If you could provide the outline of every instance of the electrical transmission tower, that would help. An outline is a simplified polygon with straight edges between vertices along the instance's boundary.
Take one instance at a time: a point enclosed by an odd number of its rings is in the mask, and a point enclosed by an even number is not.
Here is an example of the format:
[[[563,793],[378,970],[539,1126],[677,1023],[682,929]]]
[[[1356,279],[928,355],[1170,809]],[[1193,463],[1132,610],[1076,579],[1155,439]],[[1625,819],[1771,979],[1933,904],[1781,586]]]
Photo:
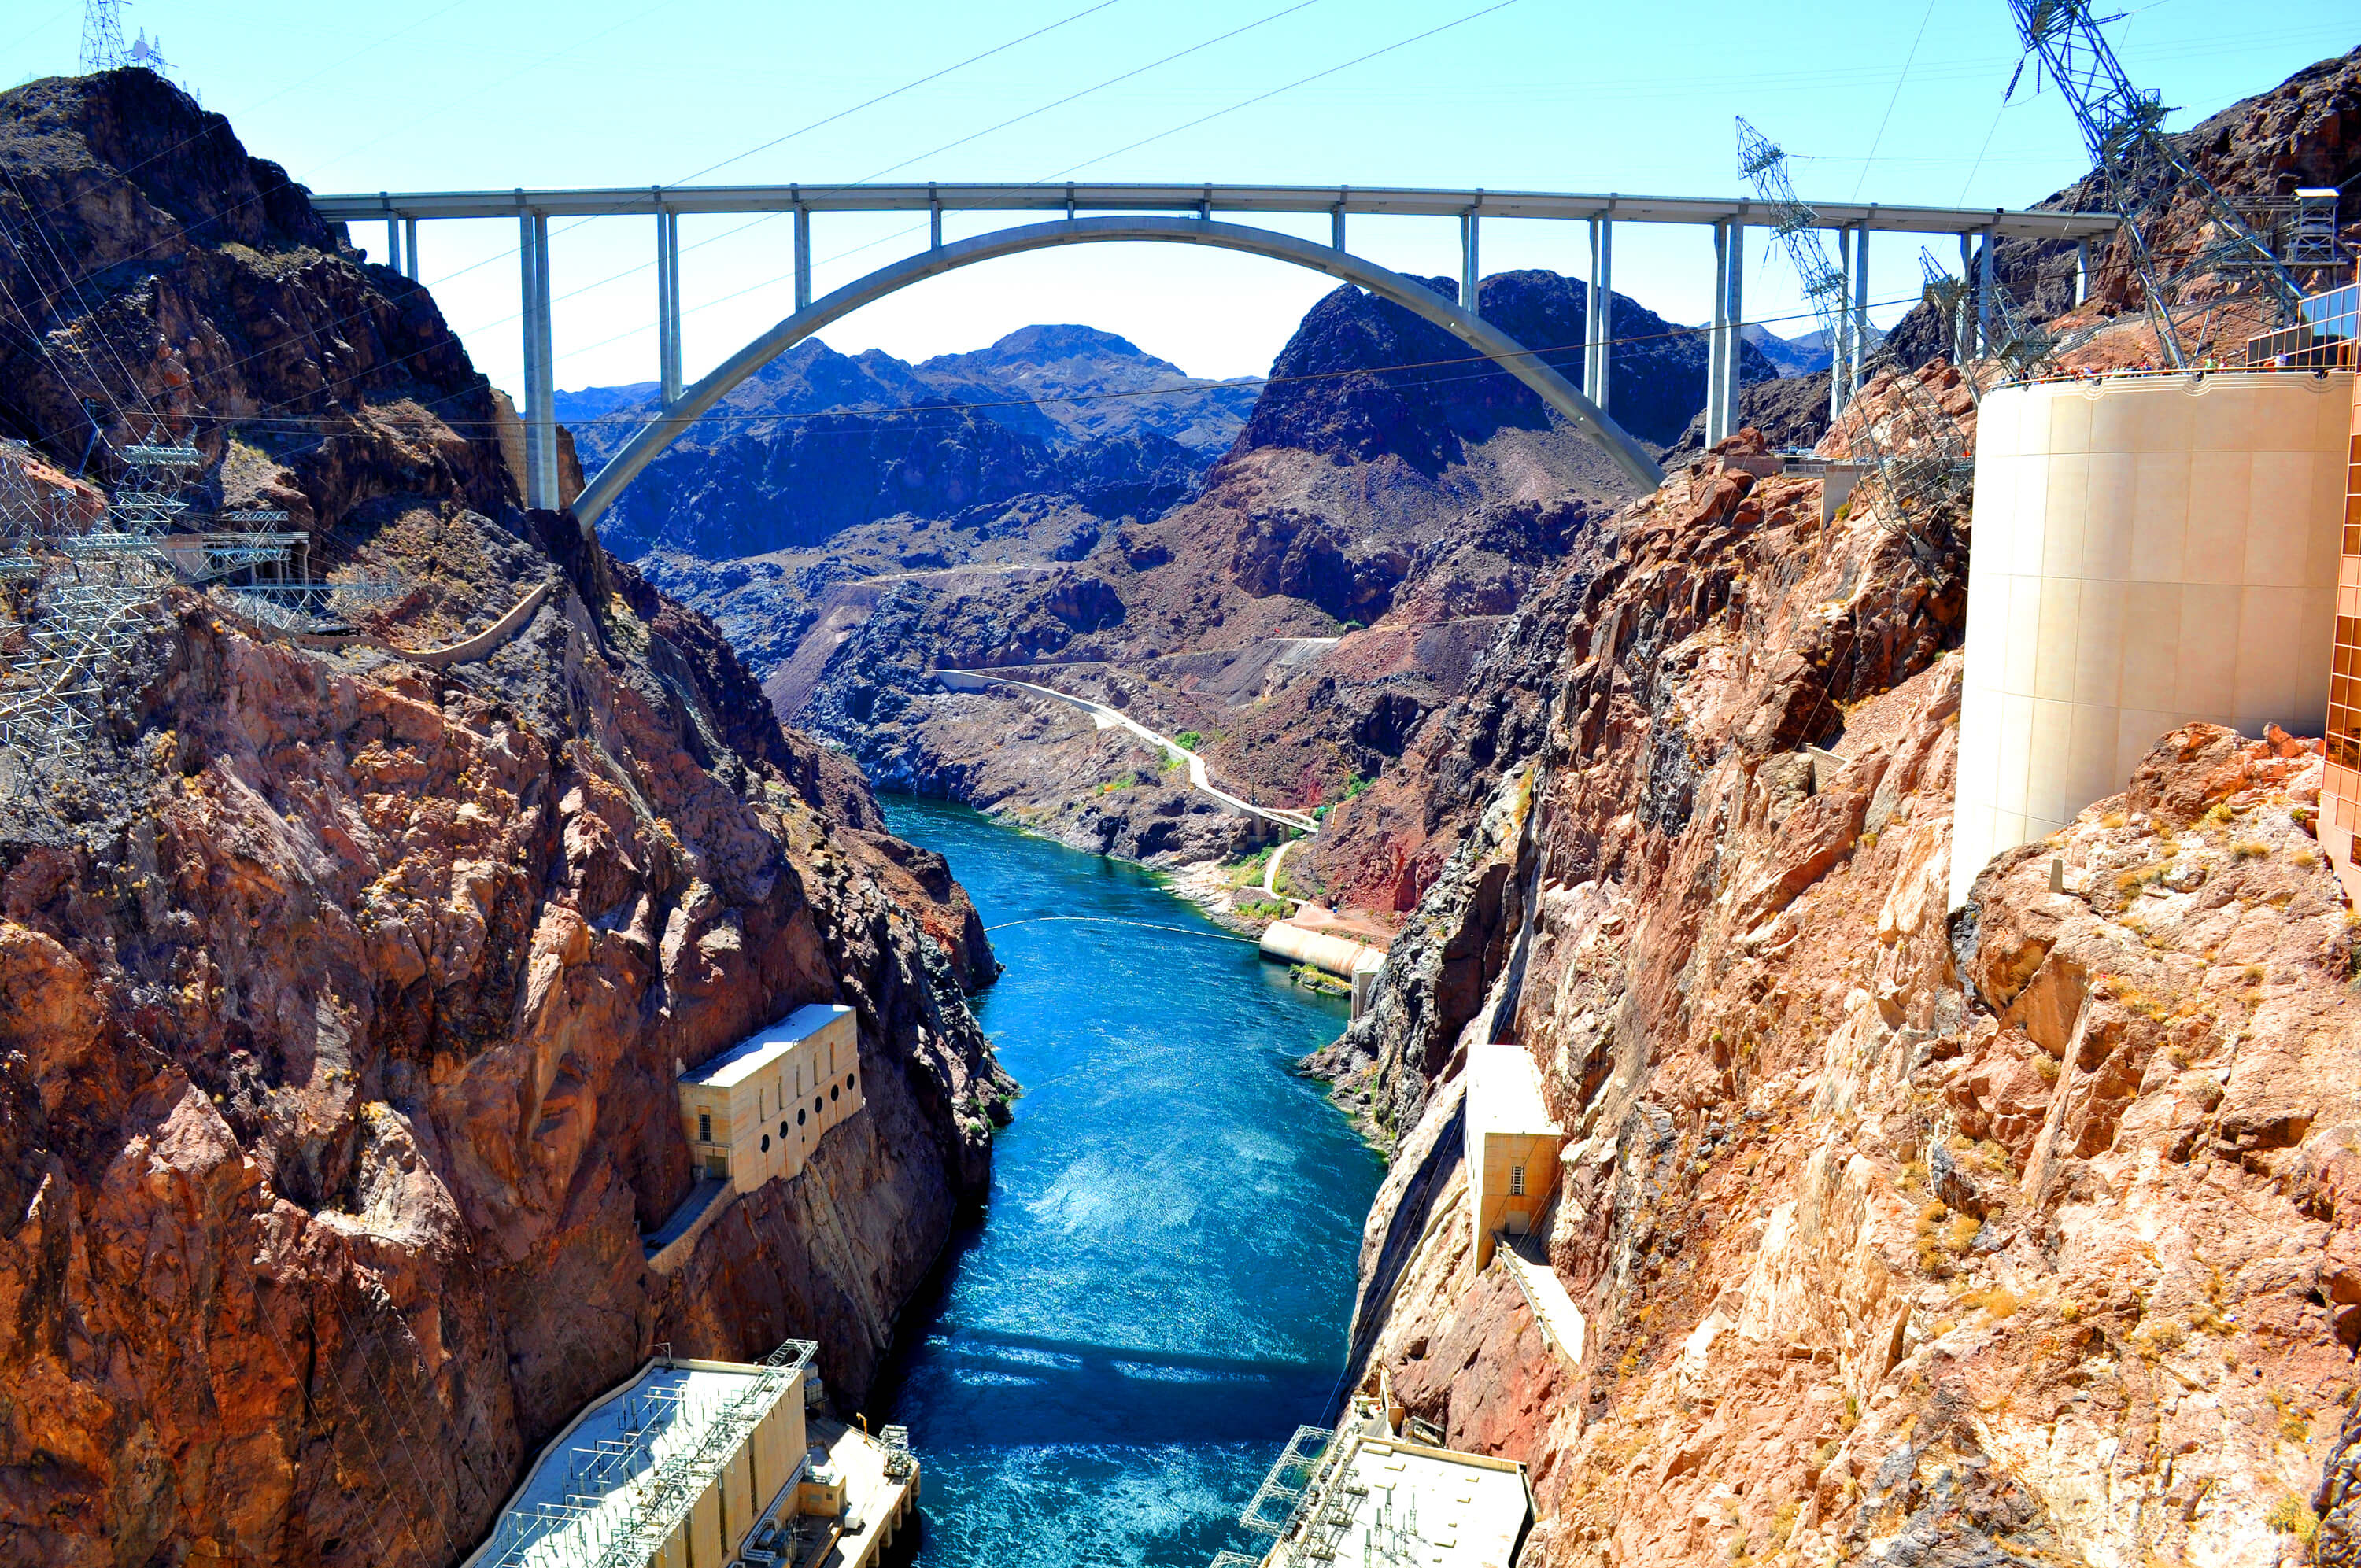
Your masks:
[[[1914,517],[1956,492],[1968,471],[1965,434],[1906,367],[1896,362],[1889,340],[1862,360],[1864,378],[1881,368],[1892,368],[1890,405],[1881,418],[1863,408],[1850,425],[1850,460],[1874,468],[1902,531],[1915,534]],[[1831,352],[1831,377],[1844,376],[1850,337],[1866,332],[1866,319],[1851,320],[1843,272],[1828,257],[1817,214],[1796,197],[1786,170],[1786,155],[1741,117],[1736,121],[1741,170],[1760,201],[1773,213],[1773,231],[1793,265]]]
[[[287,513],[272,510],[230,511],[213,517],[211,532],[175,532],[192,510],[183,493],[204,466],[200,451],[150,435],[148,442],[118,449],[125,474],[109,504],[94,516],[28,477],[29,455],[0,450],[0,746],[31,756],[74,744],[90,734],[108,706],[110,682],[144,632],[148,613],[171,586],[205,587],[251,621],[283,631],[334,630],[335,601],[396,598],[402,587],[395,574],[330,582],[288,576],[288,568],[301,565],[308,536],[285,530]],[[232,573],[274,572],[270,580],[233,583]]]
[[[80,64],[85,75],[119,69],[129,62],[120,27],[120,8],[125,0],[85,0]]]
[[[2022,42],[2037,67],[2065,95],[2082,132],[2106,204],[2123,217],[2125,237],[2161,349],[2175,368],[2186,364],[2169,309],[2174,297],[2149,244],[2147,229],[2165,214],[2176,193],[2191,194],[2202,204],[2220,238],[2180,270],[2178,278],[2189,278],[2213,267],[2235,266],[2255,269],[2282,320],[2299,315],[2301,291],[2270,247],[2160,129],[2167,109],[2155,93],[2135,88],[2113,53],[2086,0],[2008,0]]]

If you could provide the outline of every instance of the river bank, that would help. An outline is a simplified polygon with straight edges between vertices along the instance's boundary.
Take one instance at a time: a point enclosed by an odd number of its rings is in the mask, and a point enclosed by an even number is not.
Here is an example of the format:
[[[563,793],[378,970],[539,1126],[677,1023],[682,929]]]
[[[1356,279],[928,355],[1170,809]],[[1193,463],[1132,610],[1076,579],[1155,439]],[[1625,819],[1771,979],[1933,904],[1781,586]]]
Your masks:
[[[992,1197],[982,1219],[942,1266],[936,1298],[915,1306],[872,1414],[908,1425],[928,1474],[919,1563],[938,1565],[1201,1564],[1222,1548],[1242,1546],[1234,1518],[1295,1425],[1324,1420],[1344,1366],[1360,1233],[1381,1165],[1295,1064],[1344,1029],[1345,1006],[1297,990],[1252,944],[1177,903],[1150,870],[1066,849],[940,802],[889,796],[884,806],[895,832],[944,853],[982,912],[1006,971],[973,1005],[1024,1091],[996,1145]]]

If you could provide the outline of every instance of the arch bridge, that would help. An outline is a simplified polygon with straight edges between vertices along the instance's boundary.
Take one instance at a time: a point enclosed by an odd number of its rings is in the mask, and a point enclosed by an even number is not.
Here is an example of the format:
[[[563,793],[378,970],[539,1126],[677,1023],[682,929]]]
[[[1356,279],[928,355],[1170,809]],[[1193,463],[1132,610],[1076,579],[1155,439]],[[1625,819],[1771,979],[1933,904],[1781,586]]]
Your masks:
[[[1662,483],[1658,464],[1609,414],[1613,229],[1620,221],[1709,227],[1716,258],[1706,386],[1708,440],[1716,442],[1737,428],[1744,230],[1774,219],[1765,203],[1743,199],[1406,188],[1038,183],[822,186],[788,185],[357,193],[313,197],[313,206],[332,222],[386,222],[391,264],[415,281],[421,221],[514,217],[520,224],[528,505],[555,507],[557,496],[548,219],[641,214],[655,219],[660,418],[647,425],[595,476],[575,505],[578,518],[592,522],[642,469],[730,389],[781,353],[848,314],[910,285],[978,262],[1068,245],[1126,242],[1182,243],[1235,250],[1314,269],[1380,295],[1445,329],[1530,387],[1644,488]],[[795,311],[692,386],[682,386],[678,223],[679,215],[793,213]],[[1485,217],[1552,220],[1587,225],[1589,262],[1582,378],[1579,387],[1476,313],[1480,223]],[[1812,211],[1850,250],[1853,342],[1865,338],[1869,233],[1956,234],[1980,339],[1991,337],[1993,240],[2016,236],[2076,244],[2088,279],[2090,241],[2112,235],[2120,221],[2110,214],[1895,206],[1856,203],[1817,205]],[[930,244],[815,301],[811,293],[811,225],[814,213],[927,212]],[[1456,218],[1462,262],[1457,302],[1346,248],[1347,216],[1358,214]],[[1217,221],[1214,214],[1323,214],[1332,221],[1328,246],[1251,224]],[[946,243],[944,213],[1060,214]],[[1859,356],[1834,389],[1838,408],[1860,373]]]

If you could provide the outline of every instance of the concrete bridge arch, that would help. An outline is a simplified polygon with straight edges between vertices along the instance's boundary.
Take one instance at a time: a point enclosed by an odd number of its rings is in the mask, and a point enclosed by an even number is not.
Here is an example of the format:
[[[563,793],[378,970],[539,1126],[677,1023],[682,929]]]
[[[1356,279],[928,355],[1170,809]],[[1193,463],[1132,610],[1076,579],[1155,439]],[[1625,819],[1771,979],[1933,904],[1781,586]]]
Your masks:
[[[939,246],[877,269],[812,302],[757,337],[697,382],[612,457],[577,499],[575,513],[587,525],[604,513],[632,478],[732,389],[777,356],[862,307],[925,280],[981,262],[1066,245],[1141,241],[1213,246],[1305,267],[1376,293],[1446,330],[1528,386],[1608,455],[1641,488],[1652,490],[1663,482],[1663,471],[1646,449],[1566,378],[1499,329],[1408,277],[1339,249],[1257,227],[1182,217],[1115,215],[1024,225]]]

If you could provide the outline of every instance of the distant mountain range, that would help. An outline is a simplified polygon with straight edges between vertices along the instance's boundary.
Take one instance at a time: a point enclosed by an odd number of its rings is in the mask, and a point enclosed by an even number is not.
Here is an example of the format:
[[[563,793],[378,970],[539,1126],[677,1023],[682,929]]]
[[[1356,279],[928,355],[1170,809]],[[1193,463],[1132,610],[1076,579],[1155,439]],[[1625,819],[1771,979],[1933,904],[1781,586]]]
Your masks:
[[[1055,448],[1121,435],[1155,434],[1211,458],[1229,447],[1252,408],[1260,386],[1257,379],[1209,380],[1192,378],[1116,334],[1081,324],[1047,324],[1024,327],[980,351],[936,356],[916,366],[873,348],[848,357],[815,337],[786,352],[728,394],[714,411],[681,439],[693,448],[714,449],[741,435],[774,436],[790,421],[823,413],[880,414],[959,403],[980,411],[994,422]],[[586,464],[601,463],[656,411],[654,382],[557,392],[556,418],[571,429]]]

